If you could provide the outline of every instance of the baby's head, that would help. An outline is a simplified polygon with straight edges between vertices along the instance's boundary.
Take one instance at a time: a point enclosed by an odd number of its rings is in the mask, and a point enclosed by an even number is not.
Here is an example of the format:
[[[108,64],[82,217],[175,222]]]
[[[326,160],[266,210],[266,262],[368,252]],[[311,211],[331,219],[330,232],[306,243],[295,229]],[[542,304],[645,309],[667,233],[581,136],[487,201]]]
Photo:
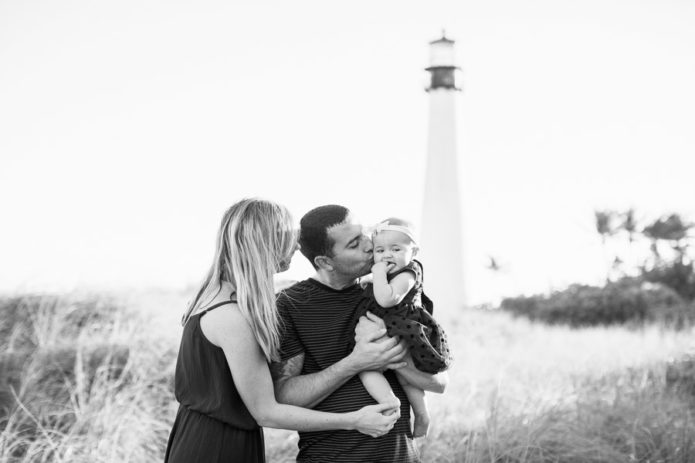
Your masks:
[[[382,261],[395,264],[389,271],[389,273],[396,272],[409,264],[417,253],[419,249],[415,238],[412,225],[408,222],[402,219],[394,218],[389,218],[376,225],[372,235],[374,262],[377,263]]]

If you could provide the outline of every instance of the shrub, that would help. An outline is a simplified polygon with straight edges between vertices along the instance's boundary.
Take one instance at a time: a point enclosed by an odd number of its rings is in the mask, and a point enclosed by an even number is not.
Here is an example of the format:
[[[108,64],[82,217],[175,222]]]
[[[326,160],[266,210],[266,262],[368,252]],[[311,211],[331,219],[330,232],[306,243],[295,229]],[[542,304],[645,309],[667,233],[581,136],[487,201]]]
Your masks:
[[[535,320],[551,324],[567,324],[574,327],[631,323],[639,324],[649,321],[661,322],[665,325],[681,328],[690,324],[695,318],[695,307],[687,303],[672,289],[664,285],[642,284],[635,280],[627,279],[619,282],[609,284],[604,287],[597,287],[585,285],[573,285],[564,290],[545,295],[524,296],[504,299],[500,305],[503,310]]]
[[[673,289],[683,298],[690,301],[695,300],[695,273],[692,261],[687,264],[679,262],[672,262],[674,263],[664,264],[647,271],[643,271],[642,277],[645,281],[663,284]]]
[[[682,393],[694,400],[695,400],[695,358],[691,356],[672,361],[667,364],[666,375],[666,384],[668,388]]]

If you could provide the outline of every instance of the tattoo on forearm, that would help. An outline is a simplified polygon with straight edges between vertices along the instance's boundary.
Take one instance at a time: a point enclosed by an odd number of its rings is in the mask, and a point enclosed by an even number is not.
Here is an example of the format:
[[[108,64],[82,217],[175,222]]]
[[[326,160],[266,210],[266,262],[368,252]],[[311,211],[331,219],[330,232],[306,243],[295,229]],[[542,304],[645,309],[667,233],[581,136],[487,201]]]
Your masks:
[[[304,354],[299,354],[285,361],[271,363],[270,367],[271,375],[274,381],[278,381],[287,379],[291,377],[299,375],[303,366],[304,358]]]

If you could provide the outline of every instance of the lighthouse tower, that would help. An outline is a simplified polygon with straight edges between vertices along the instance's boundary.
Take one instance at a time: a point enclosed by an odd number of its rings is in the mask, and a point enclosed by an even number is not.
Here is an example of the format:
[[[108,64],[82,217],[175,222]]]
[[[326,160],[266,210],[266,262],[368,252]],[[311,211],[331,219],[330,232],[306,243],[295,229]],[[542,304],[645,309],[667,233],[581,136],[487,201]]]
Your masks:
[[[466,305],[466,292],[463,265],[462,205],[460,195],[457,144],[456,103],[460,89],[456,87],[455,74],[454,41],[449,39],[443,34],[441,38],[430,43],[430,65],[426,69],[430,74],[430,81],[427,90],[429,97],[429,126],[425,192],[421,228],[421,250],[418,256],[424,265],[425,292],[433,301],[440,314],[444,311],[449,312],[461,309]]]

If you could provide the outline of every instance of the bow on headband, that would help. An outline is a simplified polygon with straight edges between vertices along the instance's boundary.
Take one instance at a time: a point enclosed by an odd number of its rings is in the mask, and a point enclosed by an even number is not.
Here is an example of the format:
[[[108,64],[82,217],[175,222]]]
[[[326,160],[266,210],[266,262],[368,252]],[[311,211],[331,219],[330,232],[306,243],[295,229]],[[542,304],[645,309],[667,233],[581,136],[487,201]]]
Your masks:
[[[374,230],[375,235],[383,231],[396,231],[405,234],[413,243],[417,242],[411,229],[407,227],[399,225],[391,225],[388,221],[384,221],[378,224],[377,224]]]

